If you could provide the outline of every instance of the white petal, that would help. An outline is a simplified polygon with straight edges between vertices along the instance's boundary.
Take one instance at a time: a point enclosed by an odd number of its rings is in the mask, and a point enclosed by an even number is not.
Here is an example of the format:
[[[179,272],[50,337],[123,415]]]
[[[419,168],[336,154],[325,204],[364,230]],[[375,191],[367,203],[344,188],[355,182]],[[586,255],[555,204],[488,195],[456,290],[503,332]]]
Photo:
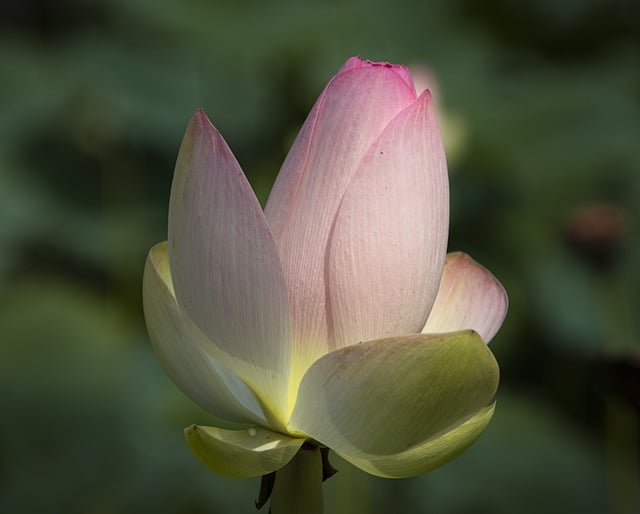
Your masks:
[[[169,271],[166,242],[154,246],[149,253],[145,269],[143,284],[143,298],[145,317],[151,341],[155,352],[168,375],[185,394],[205,409],[223,418],[243,423],[266,423],[256,398],[247,386],[232,372],[216,361],[208,354],[207,349],[211,344],[197,327],[179,311],[175,299]]]
[[[498,280],[487,270],[464,253],[456,252],[448,254],[437,297],[427,322],[422,332],[427,333],[448,332],[467,329],[476,330],[487,343],[491,340],[500,327],[506,315],[508,304],[507,294]]]
[[[211,354],[241,377],[259,395],[264,407],[281,419],[286,418],[288,410],[288,380],[291,344],[291,320],[286,286],[276,247],[259,204],[240,167],[223,139],[201,110],[192,118],[184,138],[177,161],[171,195],[169,217],[169,253],[171,272],[178,304],[212,342]]]
[[[449,215],[448,181],[445,155],[431,96],[426,92],[390,123],[364,158],[345,195],[337,217],[330,247],[329,274],[329,288],[336,343],[340,346],[402,334],[417,333],[424,325],[436,295],[445,258]]]

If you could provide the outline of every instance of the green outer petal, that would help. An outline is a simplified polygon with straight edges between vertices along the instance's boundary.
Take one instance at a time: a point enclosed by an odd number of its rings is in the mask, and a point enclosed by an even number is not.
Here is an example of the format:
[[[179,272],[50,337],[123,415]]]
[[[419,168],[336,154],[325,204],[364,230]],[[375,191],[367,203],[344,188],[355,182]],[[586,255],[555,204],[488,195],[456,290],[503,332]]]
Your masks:
[[[339,453],[344,458],[362,470],[374,475],[387,478],[402,478],[414,476],[430,471],[452,460],[469,448],[482,433],[492,418],[495,408],[495,402],[480,411],[472,418],[454,429],[435,439],[429,440],[410,449],[394,455],[371,455],[355,451],[351,454]]]
[[[185,429],[185,438],[194,455],[210,470],[223,476],[238,478],[248,478],[268,474],[285,466],[295,455],[305,440],[291,437],[258,427],[241,430],[230,430],[203,426],[193,425]]]
[[[345,456],[366,454],[384,456],[400,454],[451,431],[471,418],[490,403],[497,388],[499,373],[497,364],[491,352],[478,334],[472,330],[446,334],[416,335],[377,340],[342,348],[324,356],[312,365],[301,382],[295,407],[288,426],[289,432],[305,434]]]

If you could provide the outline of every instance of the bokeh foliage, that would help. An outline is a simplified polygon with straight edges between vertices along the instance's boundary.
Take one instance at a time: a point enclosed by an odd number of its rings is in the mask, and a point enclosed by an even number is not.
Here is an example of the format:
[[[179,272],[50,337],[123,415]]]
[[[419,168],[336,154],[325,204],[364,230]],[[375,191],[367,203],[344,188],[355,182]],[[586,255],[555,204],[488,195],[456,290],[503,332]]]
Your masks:
[[[451,249],[467,251],[494,272],[509,291],[511,306],[507,322],[492,344],[503,371],[495,418],[486,433],[467,454],[442,469],[415,479],[389,481],[367,476],[335,458],[340,473],[326,484],[328,511],[339,513],[407,512],[468,513],[632,513],[640,510],[640,239],[638,233],[640,186],[640,66],[639,3],[629,0],[403,2],[388,0],[307,1],[103,0],[5,0],[0,9],[0,387],[0,511],[16,513],[183,513],[252,512],[258,481],[233,481],[209,474],[190,454],[180,435],[184,426],[212,421],[171,385],[150,351],[142,318],[140,292],[143,263],[151,245],[165,238],[168,197],[175,157],[187,120],[195,109],[203,106],[236,153],[260,199],[264,201],[287,148],[325,82],[350,54],[428,68],[432,73],[450,160],[452,202]]]

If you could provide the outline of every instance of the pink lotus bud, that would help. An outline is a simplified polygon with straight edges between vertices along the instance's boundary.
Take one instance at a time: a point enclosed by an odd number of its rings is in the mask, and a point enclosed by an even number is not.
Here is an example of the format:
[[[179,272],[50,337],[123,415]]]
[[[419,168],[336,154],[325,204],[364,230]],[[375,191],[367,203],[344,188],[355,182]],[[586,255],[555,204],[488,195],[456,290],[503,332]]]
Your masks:
[[[463,253],[446,258],[449,212],[448,185],[445,155],[431,96],[427,90],[418,95],[407,67],[368,61],[355,57],[348,60],[323,90],[286,158],[263,212],[232,152],[202,110],[195,113],[188,126],[177,160],[169,208],[168,242],[152,247],[144,272],[144,308],[152,344],[169,375],[186,394],[218,416],[256,426],[239,431],[193,426],[186,430],[187,443],[202,462],[216,472],[233,477],[270,476],[258,503],[265,503],[273,487],[272,511],[321,511],[321,479],[333,473],[326,456],[329,447],[360,468],[379,476],[400,477],[415,475],[445,463],[471,445],[491,419],[498,376],[497,364],[485,343],[497,332],[507,310],[506,294],[495,278]],[[289,480],[306,487],[292,492]]]

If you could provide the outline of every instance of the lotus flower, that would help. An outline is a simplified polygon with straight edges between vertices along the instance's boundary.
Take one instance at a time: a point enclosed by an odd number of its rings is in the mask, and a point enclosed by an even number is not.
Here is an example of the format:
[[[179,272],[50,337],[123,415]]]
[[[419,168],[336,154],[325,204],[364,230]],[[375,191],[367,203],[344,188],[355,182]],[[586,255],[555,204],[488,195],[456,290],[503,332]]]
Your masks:
[[[492,418],[499,368],[486,344],[501,326],[508,304],[503,288],[491,274],[463,253],[446,254],[449,209],[446,160],[430,92],[417,95],[407,67],[350,58],[323,90],[285,160],[263,212],[229,146],[200,109],[190,121],[178,155],[169,207],[168,240],[150,249],[144,275],[144,309],[151,342],[168,375],[187,396],[218,417],[248,425],[240,430],[195,426],[185,429],[186,440],[194,453],[211,470],[230,477],[265,477],[259,506],[271,495],[271,512],[321,512],[321,481],[332,473],[326,456],[329,448],[360,469],[382,477],[410,477],[430,470],[461,454],[480,434]]]

